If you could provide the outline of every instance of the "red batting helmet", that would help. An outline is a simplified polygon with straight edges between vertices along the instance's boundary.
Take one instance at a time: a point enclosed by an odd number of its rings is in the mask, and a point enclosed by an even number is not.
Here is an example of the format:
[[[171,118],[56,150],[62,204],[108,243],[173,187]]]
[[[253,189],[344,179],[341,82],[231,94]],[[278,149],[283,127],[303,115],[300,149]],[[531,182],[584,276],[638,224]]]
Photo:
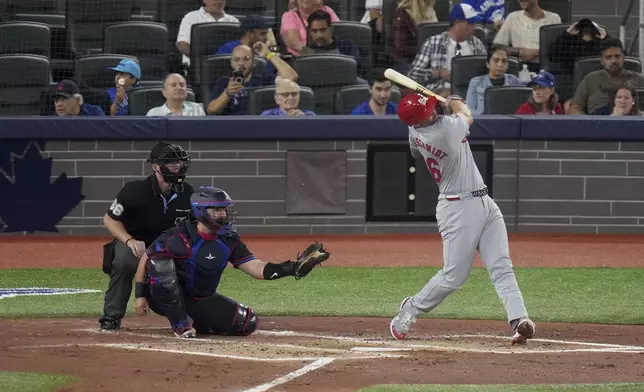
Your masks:
[[[418,124],[430,118],[434,112],[438,100],[434,97],[426,97],[416,93],[404,96],[401,100],[398,107],[398,115],[401,121],[408,125],[413,126]]]

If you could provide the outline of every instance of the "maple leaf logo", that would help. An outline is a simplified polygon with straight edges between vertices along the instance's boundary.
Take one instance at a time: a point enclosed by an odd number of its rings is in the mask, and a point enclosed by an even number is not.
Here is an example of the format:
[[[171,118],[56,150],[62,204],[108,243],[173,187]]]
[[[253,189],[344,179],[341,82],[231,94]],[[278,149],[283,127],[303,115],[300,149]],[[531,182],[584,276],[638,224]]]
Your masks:
[[[5,226],[4,232],[13,232],[26,231],[32,233],[36,231],[57,232],[56,224],[86,197],[82,194],[82,178],[68,178],[64,172],[52,184],[50,180],[52,164],[52,158],[43,158],[35,144],[29,144],[22,157],[14,156],[12,160],[13,166],[13,176],[0,174],[0,221],[4,222]]]

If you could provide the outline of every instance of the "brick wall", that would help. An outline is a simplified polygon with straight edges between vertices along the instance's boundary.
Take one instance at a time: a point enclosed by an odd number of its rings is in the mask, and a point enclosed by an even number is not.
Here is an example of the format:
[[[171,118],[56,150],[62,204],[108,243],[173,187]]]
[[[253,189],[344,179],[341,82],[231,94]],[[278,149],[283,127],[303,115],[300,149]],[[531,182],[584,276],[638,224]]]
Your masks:
[[[644,233],[644,151],[644,143],[637,142],[521,141],[518,147],[516,141],[500,142],[495,143],[495,185],[496,197],[509,223],[515,223],[515,231],[524,232],[626,233]]]

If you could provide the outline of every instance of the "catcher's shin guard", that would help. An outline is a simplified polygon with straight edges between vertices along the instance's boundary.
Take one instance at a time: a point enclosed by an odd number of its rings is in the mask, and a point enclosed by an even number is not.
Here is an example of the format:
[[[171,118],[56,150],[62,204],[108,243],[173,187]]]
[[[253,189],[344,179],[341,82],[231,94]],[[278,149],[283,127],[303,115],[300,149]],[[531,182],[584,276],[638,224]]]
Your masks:
[[[160,309],[170,322],[173,329],[182,328],[191,328],[192,321],[189,318],[184,304],[183,295],[177,277],[174,261],[171,257],[163,256],[153,256],[148,262],[148,273],[150,284],[150,293],[153,299]]]

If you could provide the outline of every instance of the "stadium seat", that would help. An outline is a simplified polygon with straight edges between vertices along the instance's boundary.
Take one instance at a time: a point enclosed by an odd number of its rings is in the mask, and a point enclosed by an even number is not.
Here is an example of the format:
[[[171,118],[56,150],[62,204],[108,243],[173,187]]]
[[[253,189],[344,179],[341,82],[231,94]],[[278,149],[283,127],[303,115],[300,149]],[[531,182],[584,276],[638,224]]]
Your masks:
[[[190,55],[190,67],[189,78],[191,84],[198,85],[201,83],[201,64],[204,57],[216,54],[217,50],[225,43],[234,40],[238,40],[241,36],[239,27],[239,23],[210,22],[210,23],[193,24],[191,32]]]
[[[418,50],[420,53],[420,50],[427,39],[432,36],[443,33],[445,31],[449,28],[449,22],[440,22],[436,23],[420,23],[418,26]]]
[[[276,86],[266,86],[254,88],[249,90],[249,98],[248,115],[260,115],[263,111],[277,107],[274,96],[275,94]],[[300,86],[300,103],[299,108],[303,110],[308,110],[315,111],[315,95],[311,88]]]
[[[449,22],[450,5],[451,1],[449,0],[436,0],[434,7],[438,21],[441,22]]]
[[[357,63],[353,57],[342,55],[318,54],[316,55],[309,55],[297,58],[293,63],[293,67],[299,76],[298,83],[302,86],[306,86],[312,88],[316,98],[316,105],[315,112],[318,114],[333,114],[335,107],[334,101],[335,95],[335,90],[339,87],[356,84],[357,80]]]
[[[452,93],[465,98],[466,96],[469,85],[471,79],[475,77],[487,74],[488,70],[486,64],[487,60],[487,56],[459,56],[453,58],[451,64],[451,83]]]
[[[75,81],[80,86],[98,89],[106,89],[115,86],[115,82],[114,71],[109,70],[108,68],[117,66],[122,59],[127,58],[137,61],[136,57],[116,54],[101,54],[97,55],[92,55],[81,57],[75,60],[74,69]],[[145,74],[142,74],[142,78],[145,78]]]
[[[225,12],[234,15],[238,14],[242,15],[257,14],[262,14],[266,12],[267,8],[266,2],[262,0],[234,0],[226,3]]]
[[[394,16],[397,9],[397,0],[383,0],[382,11],[383,31],[383,35],[382,40],[383,44],[382,49],[385,53],[389,53],[390,49],[392,32],[391,33],[391,28]]]
[[[145,116],[149,110],[155,107],[162,106],[167,101],[163,95],[163,87],[138,87],[131,89],[128,93],[128,114],[136,116]],[[188,95],[186,101],[195,102],[195,93],[190,89],[188,89]]]
[[[40,115],[40,96],[42,91],[48,88],[52,81],[51,76],[51,70],[49,60],[43,56],[28,54],[6,54],[0,56],[0,101],[0,116]]]
[[[66,10],[65,19],[67,39],[67,44],[70,51],[77,56],[87,54],[97,54],[102,50],[103,44],[104,30],[106,26],[114,23],[126,21],[130,19],[133,4],[133,0],[66,0]]]
[[[520,106],[528,100],[532,93],[532,88],[521,86],[501,86],[499,87],[490,87],[485,90],[484,103],[484,114],[488,114],[505,115],[514,114],[517,109]]]
[[[168,31],[166,26],[160,23],[148,22],[121,22],[106,27],[104,36],[103,53],[122,54],[136,57],[139,61],[142,73],[142,78],[149,80],[163,80],[168,72],[168,49],[167,45],[168,39]]]
[[[333,32],[335,36],[341,39],[352,41],[360,50],[360,58],[358,59],[362,67],[362,71],[360,76],[364,77],[369,74],[372,68],[373,53],[372,50],[372,31],[369,25],[357,22],[341,21],[333,23]]]
[[[342,87],[335,92],[335,114],[342,115],[346,115],[350,114],[354,108],[366,100],[370,99],[369,86],[367,85],[352,85],[350,86]]]
[[[44,56],[50,58],[51,36],[50,28],[45,24],[33,22],[6,22],[0,24],[0,54],[18,53],[19,54],[34,54]]]
[[[232,56],[231,54],[227,54],[223,55],[215,55],[204,57],[201,63],[200,88],[198,92],[197,100],[207,105],[209,101],[215,97],[210,97],[210,90],[219,77],[231,75],[232,71],[230,63]],[[256,75],[261,75],[266,71],[267,63],[265,58],[255,57],[254,62],[253,73]]]
[[[50,26],[64,26],[64,15],[59,12],[57,0],[8,0],[6,3],[6,9],[5,11],[9,20],[20,21],[30,21],[44,23]]]
[[[602,68],[599,56],[594,56],[592,57],[587,57],[579,59],[575,62],[574,73],[573,90],[576,91],[579,85],[586,75],[591,72],[601,70]],[[624,62],[624,69],[640,73],[642,72],[642,64],[639,58],[630,56],[626,56]]]
[[[539,65],[540,69],[544,69],[554,74],[560,73],[561,69],[559,65],[550,61],[550,54],[552,45],[555,43],[556,39],[560,36],[569,28],[569,24],[555,24],[551,25],[541,26],[539,34],[539,43],[540,47],[539,52]]]
[[[539,0],[539,4],[542,9],[552,12],[557,13],[560,17],[563,23],[570,23],[572,19],[572,4],[571,0]],[[520,10],[520,6],[517,0],[505,0],[505,13],[506,17],[510,12]]]
[[[176,47],[176,41],[181,21],[188,12],[198,10],[203,3],[199,0],[175,0],[171,1],[165,0],[157,0],[157,22],[165,24],[169,32],[168,41],[168,47],[170,50],[168,54],[170,70],[175,72],[183,68],[182,64],[183,58],[181,54]]]

